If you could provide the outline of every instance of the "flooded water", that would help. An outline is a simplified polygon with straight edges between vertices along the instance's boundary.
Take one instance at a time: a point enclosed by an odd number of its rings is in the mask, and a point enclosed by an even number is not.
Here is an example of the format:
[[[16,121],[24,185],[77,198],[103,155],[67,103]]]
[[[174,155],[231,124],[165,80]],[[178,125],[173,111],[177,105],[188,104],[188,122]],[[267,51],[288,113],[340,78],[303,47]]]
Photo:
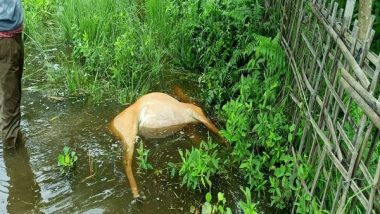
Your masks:
[[[30,91],[24,91],[22,106],[22,130],[25,135],[26,145],[16,150],[6,151],[1,150],[0,157],[0,212],[19,213],[36,213],[40,212],[47,213],[190,213],[190,206],[198,206],[203,201],[204,193],[192,193],[181,187],[179,178],[171,178],[166,170],[168,162],[179,163],[180,159],[178,152],[178,148],[189,148],[194,144],[190,137],[183,132],[164,139],[144,141],[144,145],[150,150],[149,161],[155,169],[143,174],[136,174],[140,189],[146,197],[145,201],[137,203],[132,203],[132,197],[122,165],[122,150],[120,145],[110,133],[107,127],[108,121],[124,108],[116,103],[94,105],[83,100],[67,99],[60,101],[45,96],[42,92]],[[77,152],[79,157],[74,175],[69,178],[62,176],[57,165],[57,158],[64,146],[68,146]],[[207,133],[204,128],[198,128],[197,132],[206,139]],[[90,164],[94,168],[90,172]]]
[[[196,213],[200,213],[199,207],[204,200],[205,192],[192,192],[181,186],[181,181],[178,177],[170,178],[166,165],[170,162],[177,163],[181,162],[178,150],[195,146],[193,133],[181,132],[165,139],[153,140],[144,140],[144,146],[150,150],[148,162],[155,168],[142,174],[136,172],[137,166],[134,162],[134,169],[139,188],[147,198],[143,201],[134,203],[129,187],[122,163],[122,156],[123,152],[120,144],[110,133],[107,127],[108,122],[125,107],[113,102],[97,104],[78,98],[60,98],[47,96],[43,91],[35,90],[33,84],[28,84],[23,92],[22,107],[22,130],[25,136],[26,146],[10,151],[4,151],[0,147],[0,213],[147,213],[161,214],[180,213],[190,213],[191,207],[197,207]],[[213,181],[215,196],[218,191],[225,192],[229,207],[239,213],[237,202],[244,199],[239,187],[242,179],[232,174],[229,179],[219,178]],[[78,153],[78,160],[73,176],[69,177],[62,176],[57,165],[57,158],[64,146],[68,146]],[[207,139],[208,133],[205,127],[199,126],[194,128],[196,135],[203,139]]]

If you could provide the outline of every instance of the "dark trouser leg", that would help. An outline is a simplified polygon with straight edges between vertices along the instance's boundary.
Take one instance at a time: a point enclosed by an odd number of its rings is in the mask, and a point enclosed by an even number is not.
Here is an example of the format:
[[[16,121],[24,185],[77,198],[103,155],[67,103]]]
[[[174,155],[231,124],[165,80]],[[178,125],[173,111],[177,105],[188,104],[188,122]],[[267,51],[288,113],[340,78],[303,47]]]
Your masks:
[[[5,165],[6,173],[8,175],[9,179],[4,182],[5,184],[1,183],[2,187],[9,190],[5,193],[8,194],[8,200],[5,199],[5,201],[8,213],[40,213],[38,204],[41,200],[40,189],[36,181],[35,176],[31,167],[31,163],[28,151],[26,147],[21,147],[21,146],[16,149],[5,150],[0,152],[3,156]]]
[[[5,148],[11,148],[15,147],[17,142],[20,141],[20,124],[21,114],[20,110],[21,92],[21,81],[23,70],[24,49],[21,35],[11,38],[0,38],[0,126],[4,147]]]

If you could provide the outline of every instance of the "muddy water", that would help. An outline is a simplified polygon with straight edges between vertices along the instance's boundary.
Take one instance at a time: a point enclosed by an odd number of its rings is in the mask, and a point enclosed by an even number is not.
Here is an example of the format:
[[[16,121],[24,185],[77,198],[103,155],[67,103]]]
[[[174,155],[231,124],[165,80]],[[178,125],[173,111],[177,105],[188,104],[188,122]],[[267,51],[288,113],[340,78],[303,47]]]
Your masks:
[[[181,163],[178,149],[189,149],[193,146],[197,146],[198,138],[207,140],[208,132],[203,126],[192,127],[192,131],[184,131],[164,139],[152,140],[144,140],[144,145],[149,151],[149,163],[155,168],[144,173],[136,172],[137,166],[134,162],[135,175],[140,189],[146,197],[144,201],[134,203],[122,165],[122,149],[119,143],[110,133],[107,127],[108,122],[119,112],[125,108],[116,102],[105,102],[101,104],[94,104],[83,99],[66,97],[62,100],[48,96],[46,90],[37,90],[38,82],[25,84],[22,102],[22,130],[25,136],[26,145],[15,150],[5,151],[0,147],[0,213],[129,213],[163,214],[180,213],[190,213],[191,207],[195,206],[200,214],[199,208],[204,200],[205,192],[192,192],[181,186],[181,180],[177,177],[171,178],[167,170],[168,162]],[[240,213],[237,205],[239,200],[244,200],[240,189],[242,178],[236,177],[236,173],[231,173],[227,178],[220,177],[213,180],[213,195],[220,191],[225,193],[228,205],[236,213]],[[68,146],[77,152],[79,157],[73,177],[63,177],[57,165],[57,158],[64,146]],[[188,88],[187,93],[196,93],[192,82],[185,78],[181,80],[177,78],[181,86]],[[260,202],[260,209],[265,213],[276,213],[272,210],[267,210],[264,202]]]
[[[145,148],[150,149],[149,161],[155,169],[142,174],[136,173],[139,186],[146,197],[144,202],[132,203],[132,197],[122,165],[122,150],[120,145],[109,132],[107,124],[123,107],[116,103],[106,103],[99,105],[94,105],[87,101],[74,98],[67,98],[59,100],[47,96],[42,92],[27,89],[23,93],[22,110],[22,129],[25,135],[26,145],[16,150],[10,151],[4,151],[0,147],[0,213],[92,213],[190,213],[190,206],[199,207],[199,203],[203,201],[205,193],[191,192],[180,186],[180,178],[172,178],[168,175],[167,166],[168,162],[180,163],[180,158],[178,152],[178,148],[189,148],[193,145],[192,134],[181,132],[175,135],[164,139],[144,141]],[[74,174],[71,178],[62,176],[57,165],[57,157],[65,145],[77,151],[79,157]],[[240,182],[226,183],[215,181],[220,186],[218,191],[222,191],[231,196],[231,202],[241,198],[238,186]],[[207,129],[198,126],[195,133],[205,139],[207,135]]]

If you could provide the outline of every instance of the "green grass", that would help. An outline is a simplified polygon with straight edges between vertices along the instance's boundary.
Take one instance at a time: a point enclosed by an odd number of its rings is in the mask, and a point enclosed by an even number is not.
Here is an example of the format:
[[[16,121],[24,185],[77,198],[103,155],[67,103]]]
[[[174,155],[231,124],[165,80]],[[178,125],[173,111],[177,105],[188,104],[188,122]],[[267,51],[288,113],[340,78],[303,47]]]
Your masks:
[[[65,56],[53,56],[48,63],[56,63],[60,65],[60,70],[56,72],[47,72],[49,81],[66,89],[68,94],[84,94],[99,101],[105,97],[112,97],[122,103],[128,103],[160,85],[158,79],[162,77],[163,69],[170,56],[168,51],[174,30],[174,19],[170,17],[171,11],[166,12],[169,1],[147,1],[138,8],[136,1],[108,0],[71,0],[63,1],[49,0],[40,0],[35,4],[31,1],[25,1],[25,6],[27,13],[27,25],[26,32],[37,46],[44,50],[45,44],[51,41],[60,49],[65,49]],[[145,19],[141,20],[138,15],[142,10],[146,11]]]
[[[250,192],[260,195],[269,194],[272,206],[286,209],[298,194],[297,211],[313,211],[321,201],[306,197],[298,178],[302,177],[306,182],[310,182],[310,175],[314,171],[304,162],[299,172],[295,171],[295,163],[288,151],[288,144],[298,137],[299,133],[294,133],[294,128],[289,119],[292,113],[287,95],[291,87],[291,74],[286,65],[285,56],[281,48],[278,30],[280,11],[265,7],[265,0],[70,0],[63,1],[52,0],[23,0],[26,13],[26,43],[36,52],[44,56],[41,60],[49,83],[57,88],[64,89],[67,94],[87,96],[97,102],[101,102],[106,98],[118,100],[122,104],[131,103],[138,97],[152,90],[161,90],[160,85],[167,85],[167,78],[172,70],[196,73],[201,90],[200,96],[207,111],[214,113],[225,127],[221,133],[231,144],[232,152],[221,158],[216,152],[207,153],[201,148],[182,153],[182,164],[180,173],[184,182],[192,189],[209,189],[212,185],[212,175],[218,172],[233,169],[239,172],[249,190],[244,190],[245,195],[251,197]],[[370,172],[374,170],[380,153],[378,146],[370,165]],[[354,106],[350,110],[355,118],[360,118],[362,112]],[[316,188],[322,192],[327,178],[323,177]],[[331,207],[334,196],[328,195],[325,207]],[[339,179],[335,178],[331,182],[331,189],[337,188]],[[49,56],[48,50],[53,47],[58,48],[59,52]],[[244,206],[249,210],[252,206],[249,199]],[[334,171],[332,176],[339,177],[338,173]],[[55,63],[59,65],[57,69],[52,68]],[[349,130],[352,136],[356,130]]]

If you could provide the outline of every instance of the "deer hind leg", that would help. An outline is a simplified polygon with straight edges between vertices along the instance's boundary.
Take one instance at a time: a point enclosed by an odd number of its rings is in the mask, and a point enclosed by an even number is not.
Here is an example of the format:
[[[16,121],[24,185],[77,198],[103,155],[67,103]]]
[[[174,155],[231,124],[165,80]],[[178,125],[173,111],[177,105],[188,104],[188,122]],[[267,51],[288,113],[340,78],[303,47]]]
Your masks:
[[[192,110],[193,108],[193,117],[200,122],[206,126],[207,128],[218,136],[220,141],[218,142],[228,147],[229,148],[230,146],[224,138],[219,134],[219,130],[204,114],[202,109],[194,105],[193,104]]]
[[[124,149],[124,164],[125,170],[134,199],[135,198],[139,197],[139,193],[136,180],[135,179],[133,172],[132,166],[133,160],[133,156],[135,144],[138,128],[137,120],[132,120],[130,126],[128,127],[129,129],[126,133],[123,143]]]
[[[133,160],[132,162],[134,150],[134,142],[132,143],[128,142],[125,147],[124,150],[124,157],[123,161],[125,169],[126,174],[129,182],[130,188],[134,198],[138,198],[139,197],[139,193],[137,185],[137,183],[133,174],[132,166]]]
[[[139,193],[136,180],[133,174],[132,166],[133,160],[134,146],[138,130],[138,121],[136,116],[134,116],[133,111],[129,111],[119,115],[111,122],[111,129],[114,134],[119,137],[123,145],[124,150],[124,154],[123,161],[125,170],[134,199],[135,198],[139,197]]]
[[[197,114],[193,116],[195,117],[194,118],[201,122],[203,124],[211,131],[217,135],[219,136],[219,130],[206,116]]]
[[[194,105],[192,105],[193,113],[193,117],[197,120],[203,124],[211,131],[217,135],[220,136],[219,134],[219,130],[204,114],[202,109]]]

